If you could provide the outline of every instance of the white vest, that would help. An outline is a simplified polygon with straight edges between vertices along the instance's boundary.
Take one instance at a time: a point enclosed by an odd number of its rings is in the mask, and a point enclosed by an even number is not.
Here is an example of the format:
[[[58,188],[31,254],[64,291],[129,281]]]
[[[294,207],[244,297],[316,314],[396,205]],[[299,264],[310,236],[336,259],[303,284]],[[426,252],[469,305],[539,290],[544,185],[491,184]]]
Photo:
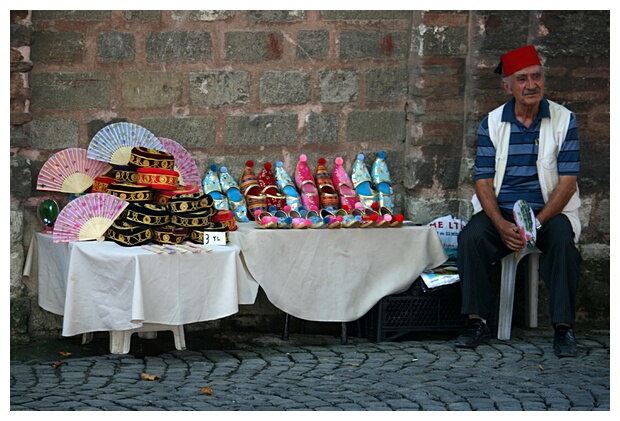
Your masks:
[[[550,118],[545,118],[541,120],[537,166],[537,170],[543,198],[545,204],[559,183],[559,175],[557,169],[557,158],[562,144],[566,137],[571,113],[569,109],[549,100]],[[495,194],[499,195],[507,163],[511,125],[511,122],[501,122],[502,115],[505,104],[488,113],[489,138],[496,149],[495,170],[495,175],[493,183]],[[575,236],[575,241],[577,244],[581,231],[581,227],[578,212],[581,203],[578,188],[562,211],[568,218],[572,226]],[[474,207],[474,213],[480,212],[482,207],[475,193],[471,201]]]

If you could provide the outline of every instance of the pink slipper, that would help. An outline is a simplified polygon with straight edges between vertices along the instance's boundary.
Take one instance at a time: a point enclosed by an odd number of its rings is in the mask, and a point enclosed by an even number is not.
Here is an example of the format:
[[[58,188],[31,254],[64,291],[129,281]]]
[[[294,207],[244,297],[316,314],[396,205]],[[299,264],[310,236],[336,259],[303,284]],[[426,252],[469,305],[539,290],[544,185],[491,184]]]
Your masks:
[[[352,183],[348,175],[343,166],[343,160],[340,156],[335,159],[335,165],[332,174],[332,178],[336,189],[340,196],[341,207],[347,206],[350,209],[355,209],[355,203],[358,202],[358,198],[357,194],[353,188]]]
[[[300,192],[303,206],[307,209],[311,209],[313,206],[320,207],[320,201],[314,177],[307,163],[307,155],[301,154],[295,172],[295,181]]]

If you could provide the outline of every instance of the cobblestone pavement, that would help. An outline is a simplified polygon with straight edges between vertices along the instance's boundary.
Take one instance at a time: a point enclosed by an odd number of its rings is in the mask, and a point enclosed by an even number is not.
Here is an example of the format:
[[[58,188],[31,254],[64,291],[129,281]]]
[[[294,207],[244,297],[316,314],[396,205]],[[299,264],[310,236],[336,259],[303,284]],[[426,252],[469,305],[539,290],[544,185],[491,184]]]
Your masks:
[[[514,330],[511,341],[493,340],[473,351],[453,348],[453,337],[439,337],[378,343],[352,338],[345,346],[336,338],[322,344],[304,343],[295,340],[258,343],[239,348],[172,351],[166,350],[156,355],[114,355],[103,352],[97,355],[43,358],[20,360],[11,352],[10,410],[15,411],[79,410],[218,411],[299,411],[303,410],[358,411],[469,411],[610,410],[610,331],[576,332],[579,348],[578,358],[557,359],[552,350],[552,333],[545,329]],[[152,375],[152,380],[142,378],[142,374]],[[169,336],[165,347],[173,342]]]

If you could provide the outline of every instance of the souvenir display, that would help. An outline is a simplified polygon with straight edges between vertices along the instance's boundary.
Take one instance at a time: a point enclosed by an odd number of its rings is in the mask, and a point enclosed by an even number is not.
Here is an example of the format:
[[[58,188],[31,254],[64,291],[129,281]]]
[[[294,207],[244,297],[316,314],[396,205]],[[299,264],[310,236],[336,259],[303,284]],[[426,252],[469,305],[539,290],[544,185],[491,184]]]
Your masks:
[[[314,177],[307,163],[307,155],[301,154],[295,170],[295,181],[298,189],[301,195],[302,205],[307,209],[311,209],[314,205],[319,209],[321,205]]]
[[[43,228],[42,233],[50,234],[54,232],[53,231],[54,224],[60,212],[60,209],[57,202],[53,198],[46,196],[40,198],[37,204],[37,208],[36,216],[39,222]]]
[[[211,218],[211,221],[216,222],[222,223],[223,225],[227,226],[229,231],[235,231],[237,228],[237,224],[236,224],[234,215],[232,211],[224,210],[219,210],[216,215]]]
[[[335,159],[335,165],[332,174],[334,185],[339,194],[341,207],[347,206],[350,209],[355,209],[355,204],[359,201],[356,193],[352,186],[352,183],[346,171],[343,166],[343,160],[340,156]]]
[[[331,175],[325,166],[326,162],[325,158],[319,158],[318,164],[315,177],[316,179],[316,184],[318,188],[320,203],[323,208],[337,208],[339,204],[339,198],[334,186]]]
[[[221,185],[219,180],[218,169],[218,165],[212,164],[203,182],[203,191],[211,196],[213,199],[216,209],[221,210],[229,210],[229,205],[227,197],[223,194]]]
[[[133,147],[131,151],[130,157],[128,165],[138,168],[146,168],[168,170],[174,170],[175,162],[173,155],[167,152],[151,149],[144,147]]]
[[[392,212],[394,211],[394,194],[391,185],[391,179],[389,170],[385,161],[386,156],[385,152],[380,151],[378,154],[376,159],[373,164],[371,172],[372,172],[372,177],[373,185],[377,192],[378,196],[378,203],[380,207],[385,208]]]
[[[105,175],[94,178],[90,193],[94,193],[98,192],[103,193],[108,193],[108,186],[118,181],[116,179]]]
[[[136,185],[147,186],[157,190],[176,190],[178,187],[177,180],[178,182],[179,173],[173,170],[162,169],[158,168],[138,168]]]
[[[201,184],[201,179],[196,162],[185,148],[181,144],[174,140],[166,138],[159,137],[159,139],[166,151],[172,154],[174,158],[174,167],[173,169],[179,173],[179,184],[182,186],[190,184],[197,185]]]
[[[239,222],[248,222],[247,209],[245,199],[239,189],[238,185],[228,171],[226,167],[222,166],[220,169],[220,173],[219,178],[222,191],[227,196],[228,202],[235,218]]]
[[[93,185],[94,179],[107,173],[112,168],[108,163],[88,158],[86,149],[78,148],[69,148],[60,151],[52,155],[43,165],[38,175],[37,182],[37,190],[56,191],[66,193],[83,193]]]
[[[139,225],[135,225],[125,221],[114,221],[110,228],[106,231],[105,238],[114,242],[124,247],[140,246],[153,241],[153,230],[151,227]]]
[[[149,202],[153,201],[154,195],[153,189],[147,186],[140,186],[136,184],[116,182],[107,186],[107,193],[117,197],[128,202]]]
[[[53,234],[55,242],[110,240],[124,247],[140,246],[159,253],[199,251],[203,249],[181,244],[202,244],[210,231],[228,233],[237,229],[237,222],[255,221],[258,228],[297,229],[401,227],[405,219],[402,214],[394,215],[394,194],[384,152],[379,152],[370,173],[364,162],[364,154],[359,154],[353,163],[351,177],[346,173],[342,156],[335,158],[333,172],[329,172],[325,158],[319,158],[315,173],[310,170],[305,153],[300,155],[292,179],[281,160],[276,162],[275,168],[267,161],[257,177],[254,173],[254,161],[247,160],[238,184],[225,166],[211,165],[205,178],[201,181],[196,163],[185,148],[172,139],[158,138],[145,128],[131,123],[114,123],[103,128],[92,139],[88,149],[70,148],[55,153],[43,165],[37,179],[37,189],[70,193],[69,202],[62,211],[52,198],[41,198],[36,216],[46,231]],[[530,229],[531,215],[520,205],[515,208],[515,215],[529,244],[536,240]]]
[[[286,206],[286,197],[280,193],[277,187],[277,182],[271,170],[273,165],[269,162],[266,162],[259,174],[258,181],[261,193],[265,195],[267,208],[275,207],[278,210],[283,210],[284,206]]]
[[[153,227],[169,224],[170,220],[170,215],[165,206],[149,203],[130,203],[127,207],[124,219],[126,221],[138,225]]]
[[[162,244],[180,244],[188,238],[189,228],[178,227],[167,225],[169,226],[164,226],[153,228],[154,243]]]
[[[378,198],[378,194],[372,187],[371,182],[372,180],[367,167],[364,161],[365,157],[364,154],[359,154],[353,165],[351,179],[355,190],[360,202],[364,205],[365,208],[371,208],[373,203],[377,203]]]
[[[258,180],[253,171],[254,162],[252,160],[248,160],[241,176],[239,184],[241,191],[244,195],[248,210],[248,218],[254,220],[257,210],[266,211],[267,209],[266,197],[260,190]]]
[[[184,194],[191,194],[196,193],[200,191],[200,186],[196,184],[189,184],[180,187],[175,190],[159,190],[155,191],[154,200],[157,203],[161,205],[167,205],[168,202],[172,197]]]
[[[363,205],[359,202],[358,201],[355,205],[355,209],[353,209],[350,213],[356,217],[360,216],[359,217],[360,223],[360,228],[365,228],[374,226],[374,222],[370,217],[370,216],[365,213],[365,209]]]
[[[124,165],[121,166],[114,166],[111,172],[113,176],[117,182],[126,183],[137,184],[137,168],[132,166]]]
[[[95,160],[109,163],[115,165],[127,165],[130,159],[133,147],[144,147],[161,151],[165,150],[161,142],[155,135],[145,128],[133,123],[123,122],[108,125],[95,134],[90,143],[88,149],[88,157]]]
[[[53,239],[55,243],[62,242],[95,240],[103,242],[105,233],[115,220],[125,209],[129,204],[128,202],[112,195],[104,193],[89,193],[70,202],[62,209],[55,222],[54,226]]]
[[[181,194],[170,198],[167,203],[167,208],[170,213],[175,214],[190,213],[209,210],[210,216],[214,216],[217,211],[214,204],[213,198],[209,195],[202,192],[197,192],[189,194]]]
[[[275,176],[279,190],[285,196],[287,205],[290,206],[291,210],[298,211],[301,205],[301,201],[299,193],[296,188],[290,176],[285,169],[282,161],[278,161],[276,164]]]

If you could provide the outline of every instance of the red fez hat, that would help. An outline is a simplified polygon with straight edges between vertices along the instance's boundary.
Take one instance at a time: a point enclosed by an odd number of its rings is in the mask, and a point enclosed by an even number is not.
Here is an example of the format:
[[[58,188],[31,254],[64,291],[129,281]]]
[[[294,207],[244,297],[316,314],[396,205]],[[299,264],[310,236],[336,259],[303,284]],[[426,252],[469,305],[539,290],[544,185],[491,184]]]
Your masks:
[[[496,70],[496,73],[501,74],[503,69],[503,76],[508,76],[521,69],[534,65],[542,65],[534,46],[529,45],[514,50],[502,55],[500,64]]]

